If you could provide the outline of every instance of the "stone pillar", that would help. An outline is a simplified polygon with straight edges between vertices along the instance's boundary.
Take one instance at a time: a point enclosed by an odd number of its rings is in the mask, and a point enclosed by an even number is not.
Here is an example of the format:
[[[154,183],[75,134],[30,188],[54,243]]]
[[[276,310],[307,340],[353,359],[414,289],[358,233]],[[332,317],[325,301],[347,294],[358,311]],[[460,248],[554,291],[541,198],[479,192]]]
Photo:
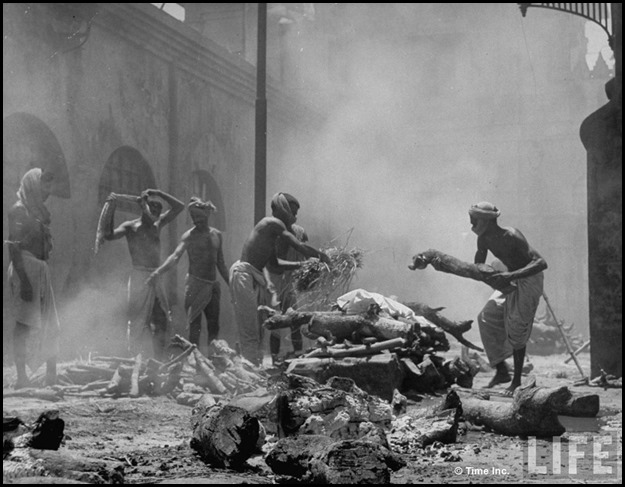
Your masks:
[[[580,136],[587,153],[589,299],[591,354],[591,376],[595,377],[602,370],[620,377],[622,373],[622,94],[621,59],[621,5],[612,4],[615,27],[614,47],[616,63],[616,76],[606,84],[606,92],[609,102],[587,117],[580,126]]]

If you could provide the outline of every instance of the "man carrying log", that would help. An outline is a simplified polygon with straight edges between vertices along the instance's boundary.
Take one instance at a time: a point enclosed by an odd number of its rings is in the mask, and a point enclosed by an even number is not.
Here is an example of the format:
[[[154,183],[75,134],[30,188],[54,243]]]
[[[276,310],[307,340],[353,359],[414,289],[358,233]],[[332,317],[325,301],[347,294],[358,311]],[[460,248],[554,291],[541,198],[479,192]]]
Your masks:
[[[478,324],[483,345],[491,366],[496,367],[496,373],[487,387],[491,387],[511,381],[510,375],[504,360],[513,355],[514,370],[511,385],[505,390],[508,395],[521,385],[521,373],[525,355],[526,345],[531,333],[535,314],[543,291],[543,272],[547,267],[546,261],[535,249],[531,247],[524,236],[518,229],[510,227],[500,227],[497,222],[500,212],[491,202],[481,202],[472,206],[469,210],[471,229],[477,236],[477,250],[474,261],[477,265],[485,263],[488,250],[506,266],[506,271],[494,273],[486,279],[486,283],[497,289],[501,289],[513,283],[516,289],[506,294],[496,290],[491,296],[478,316]]]
[[[192,197],[187,207],[194,226],[183,234],[177,247],[161,266],[151,273],[147,281],[150,284],[157,281],[159,276],[175,266],[186,250],[189,260],[189,265],[185,288],[185,307],[189,329],[189,341],[199,347],[201,330],[202,312],[206,319],[208,344],[218,338],[221,290],[217,277],[218,270],[225,282],[229,283],[228,270],[224,261],[222,244],[223,240],[222,233],[209,225],[209,219],[212,213],[217,210],[210,200],[206,202],[197,197]]]
[[[164,357],[167,339],[167,326],[169,318],[169,310],[164,286],[161,280],[153,279],[148,286],[145,281],[160,264],[160,230],[184,210],[184,203],[169,194],[157,189],[146,189],[137,199],[142,211],[140,218],[126,221],[113,230],[113,217],[109,220],[104,232],[104,240],[114,240],[126,237],[133,267],[128,284],[128,311],[127,344],[131,356],[141,352],[146,356],[150,347],[156,359],[161,361]],[[111,204],[113,213],[118,196],[112,192],[107,199],[107,203]],[[155,196],[161,198],[170,205],[170,209],[162,214],[162,203]],[[151,337],[152,347],[148,345]]]
[[[300,205],[296,198],[286,193],[277,193],[271,201],[272,216],[265,217],[258,222],[244,244],[240,260],[234,263],[230,269],[230,288],[242,353],[245,358],[258,365],[262,364],[262,323],[258,315],[258,306],[275,304],[275,297],[269,288],[262,270],[268,265],[287,271],[296,269],[301,266],[301,262],[285,261],[276,255],[276,240],[281,237],[288,245],[307,257],[316,257],[328,265],[331,261],[326,254],[298,240],[290,229],[295,222]]]
[[[26,364],[34,371],[45,361],[46,365],[46,385],[56,384],[56,361],[58,352],[60,327],[56,309],[48,264],[48,260],[52,249],[52,237],[50,231],[51,214],[44,204],[50,193],[53,174],[34,167],[24,174],[17,194],[18,200],[8,212],[9,237],[8,241],[10,262],[7,274],[10,293],[15,309],[14,347],[17,376],[16,389],[27,386]]]
[[[297,298],[293,276],[293,271],[286,271],[269,263],[267,268],[271,282],[274,285],[281,312],[285,313],[289,308],[293,309],[297,308]],[[302,255],[293,249],[283,238],[279,237],[276,241],[276,254],[277,258],[293,261],[299,261],[304,260]],[[280,330],[271,330],[269,341],[271,355],[274,362],[277,358],[280,351],[281,341]],[[303,346],[302,335],[299,327],[291,328],[291,341],[294,352],[300,352]],[[308,241],[308,236],[304,228],[296,224],[293,224],[290,231],[295,235],[298,240],[304,243]]]

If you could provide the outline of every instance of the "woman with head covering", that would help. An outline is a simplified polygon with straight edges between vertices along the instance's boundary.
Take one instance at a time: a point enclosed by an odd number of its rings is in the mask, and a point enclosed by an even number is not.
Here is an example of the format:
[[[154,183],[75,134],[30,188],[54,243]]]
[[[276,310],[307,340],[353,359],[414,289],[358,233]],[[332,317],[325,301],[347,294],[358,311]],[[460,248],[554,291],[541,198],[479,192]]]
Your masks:
[[[188,253],[189,263],[185,286],[185,300],[184,304],[189,328],[189,341],[199,347],[200,341],[202,314],[206,317],[207,328],[207,344],[218,338],[221,290],[217,275],[218,270],[227,285],[229,280],[228,270],[225,264],[223,253],[223,237],[221,232],[215,228],[209,226],[209,218],[218,209],[209,201],[204,201],[197,197],[192,197],[187,207],[194,226],[183,234],[178,245],[172,254],[148,277],[148,284],[177,264],[184,253]]]
[[[48,172],[44,173],[38,168],[32,168],[23,177],[17,194],[18,200],[8,212],[9,232],[9,246],[10,264],[8,270],[8,279],[12,301],[14,306],[16,324],[14,334],[14,344],[17,379],[16,387],[23,387],[27,385],[26,364],[34,373],[43,362],[47,363],[46,383],[51,385],[56,383],[56,358],[58,354],[60,326],[55,305],[48,264],[49,255],[52,249],[52,240],[50,230],[51,216],[44,203],[49,195],[53,175]]]
[[[494,274],[485,281],[494,288],[501,289],[512,283],[517,289],[504,295],[500,290],[494,292],[478,316],[479,329],[484,348],[491,365],[496,368],[496,373],[488,387],[512,381],[506,392],[510,395],[521,383],[521,373],[525,355],[526,345],[531,333],[535,315],[543,289],[543,272],[547,267],[546,261],[535,249],[531,247],[524,236],[518,229],[510,227],[500,227],[497,222],[500,212],[491,202],[481,202],[471,206],[469,213],[473,232],[477,234],[477,250],[474,261],[477,264],[484,264],[489,251],[508,269]],[[514,371],[512,380],[505,363],[505,359],[513,355]]]
[[[275,297],[269,288],[263,272],[266,266],[287,271],[299,268],[302,263],[283,260],[276,253],[276,244],[279,237],[288,246],[307,257],[316,257],[329,264],[330,260],[326,254],[299,240],[291,230],[297,218],[300,203],[289,193],[277,193],[271,200],[272,216],[265,217],[258,222],[244,244],[240,259],[230,267],[230,289],[239,335],[239,340],[243,356],[254,363],[261,364],[263,359],[262,342],[262,328],[258,313],[258,305],[275,305]]]

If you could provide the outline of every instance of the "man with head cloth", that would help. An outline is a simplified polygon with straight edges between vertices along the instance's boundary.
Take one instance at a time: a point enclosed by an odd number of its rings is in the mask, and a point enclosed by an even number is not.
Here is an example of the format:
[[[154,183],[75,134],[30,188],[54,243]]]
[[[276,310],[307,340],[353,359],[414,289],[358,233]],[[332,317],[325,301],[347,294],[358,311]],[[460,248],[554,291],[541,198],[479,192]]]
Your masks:
[[[500,227],[497,222],[500,212],[491,202],[481,202],[471,206],[469,212],[472,231],[477,234],[477,250],[474,261],[477,265],[485,263],[488,250],[508,268],[491,276],[486,282],[492,286],[500,289],[512,283],[514,290],[506,295],[499,291],[494,292],[478,316],[479,329],[484,348],[491,365],[496,368],[496,374],[487,386],[491,387],[511,381],[510,375],[504,360],[513,355],[514,372],[511,384],[505,391],[510,394],[521,384],[521,374],[527,342],[531,334],[534,318],[543,290],[543,272],[547,267],[546,261],[535,249],[531,247],[524,236],[518,229],[510,227]]]
[[[217,270],[228,285],[229,279],[228,270],[225,264],[223,254],[223,237],[221,232],[215,228],[209,226],[209,218],[218,209],[209,201],[204,201],[197,197],[192,197],[187,207],[194,226],[183,234],[178,245],[172,254],[147,278],[149,283],[159,278],[157,277],[175,266],[186,251],[189,259],[189,264],[185,287],[185,300],[184,304],[189,328],[189,341],[200,347],[201,322],[203,312],[206,319],[207,329],[207,344],[218,337],[221,289],[217,277]]]
[[[161,280],[152,280],[150,285],[146,285],[146,280],[159,265],[161,260],[160,230],[184,210],[184,204],[169,194],[157,189],[146,189],[136,200],[141,208],[141,216],[137,219],[126,221],[113,230],[113,216],[118,195],[112,192],[107,199],[107,203],[113,206],[108,226],[104,230],[103,239],[114,240],[126,237],[132,263],[132,269],[128,284],[128,321],[126,337],[128,351],[132,356],[140,352],[145,356],[153,355],[157,360],[163,360],[165,356],[168,336],[169,309],[164,285]],[[161,214],[162,204],[155,196],[169,203],[170,209]]]
[[[287,245],[307,257],[316,257],[329,264],[330,260],[326,254],[297,239],[290,229],[296,221],[300,203],[289,193],[277,193],[271,200],[272,216],[265,217],[258,222],[244,244],[240,259],[230,267],[230,290],[238,328],[240,345],[243,356],[255,364],[261,364],[263,356],[262,345],[262,328],[257,309],[259,305],[275,305],[275,297],[270,290],[263,271],[268,266],[286,271],[297,269],[301,266],[301,262],[285,261],[276,255],[276,244],[279,237]]]
[[[51,385],[56,384],[56,358],[58,353],[60,327],[55,304],[49,269],[47,262],[52,248],[52,239],[50,231],[51,215],[44,204],[50,193],[53,174],[34,167],[23,176],[17,195],[18,200],[8,212],[10,264],[8,270],[8,281],[12,300],[14,305],[16,324],[14,332],[14,344],[17,379],[16,387],[23,387],[27,385],[26,364],[34,372],[42,363],[46,361],[46,384]]]

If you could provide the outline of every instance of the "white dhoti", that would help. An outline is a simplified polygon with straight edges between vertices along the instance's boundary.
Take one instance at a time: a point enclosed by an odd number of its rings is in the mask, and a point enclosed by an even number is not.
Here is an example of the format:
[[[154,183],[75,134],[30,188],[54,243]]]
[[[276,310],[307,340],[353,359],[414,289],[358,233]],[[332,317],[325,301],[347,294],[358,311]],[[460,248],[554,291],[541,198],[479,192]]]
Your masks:
[[[263,354],[262,347],[263,330],[258,315],[258,306],[263,305],[271,306],[275,304],[275,295],[269,290],[267,281],[263,273],[247,262],[237,261],[230,267],[230,284],[231,296],[237,324],[242,355],[252,362],[258,364],[262,363]]]
[[[157,299],[165,316],[166,323],[169,316],[167,297],[163,282],[160,276],[155,279],[152,284],[147,285],[145,281],[155,269],[143,267],[133,266],[128,283],[128,319],[127,336],[129,352],[134,355],[140,352],[145,353],[150,351],[148,344],[156,332],[165,334],[165,330],[153,330],[151,326],[154,306]]]
[[[478,316],[478,322],[481,339],[491,366],[495,366],[512,355],[513,351],[525,347],[530,337],[536,312],[543,289],[543,272],[515,281],[517,289],[511,293],[505,295],[498,291],[494,292]]]

